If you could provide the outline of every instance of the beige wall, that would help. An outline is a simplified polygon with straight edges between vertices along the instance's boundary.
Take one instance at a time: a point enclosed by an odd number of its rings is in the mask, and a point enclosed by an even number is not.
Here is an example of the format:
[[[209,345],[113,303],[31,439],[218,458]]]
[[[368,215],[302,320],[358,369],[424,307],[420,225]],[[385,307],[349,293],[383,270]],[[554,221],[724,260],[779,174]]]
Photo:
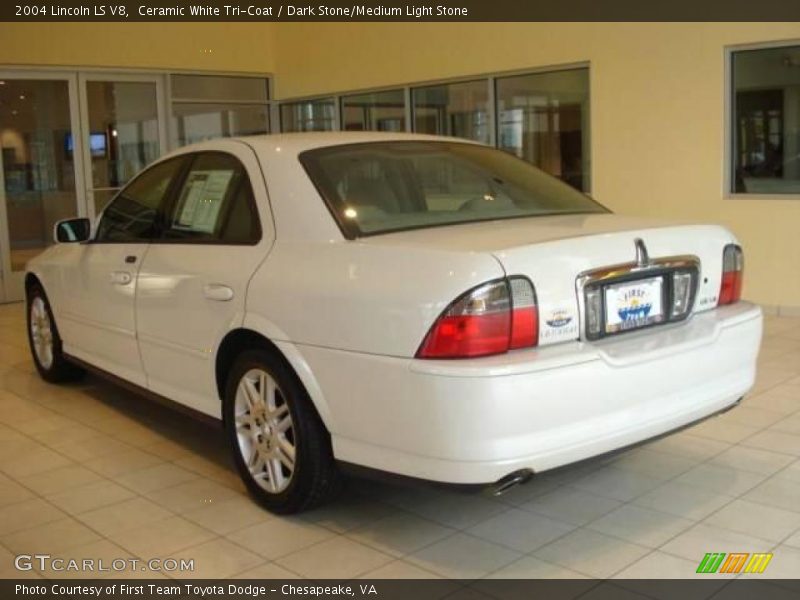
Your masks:
[[[591,64],[592,193],[599,200],[617,212],[726,224],[739,236],[746,250],[746,296],[764,304],[800,308],[800,200],[723,199],[724,127],[724,48],[729,45],[779,40],[800,40],[800,24],[530,24],[526,23],[468,24],[411,23],[407,24],[283,24],[276,29],[278,46],[277,89],[279,97],[288,97],[586,61]]]
[[[274,29],[272,23],[182,23],[0,23],[0,65],[38,65],[112,67],[271,73],[275,71]]]
[[[745,295],[764,304],[800,308],[800,200],[723,199],[724,48],[729,45],[781,40],[800,41],[800,24],[534,24],[447,24],[425,23],[373,24],[0,24],[0,64],[51,64],[193,69],[276,73],[277,96],[283,98],[579,62],[591,63],[592,192],[602,202],[618,212],[724,223],[733,229],[745,246],[747,267]]]

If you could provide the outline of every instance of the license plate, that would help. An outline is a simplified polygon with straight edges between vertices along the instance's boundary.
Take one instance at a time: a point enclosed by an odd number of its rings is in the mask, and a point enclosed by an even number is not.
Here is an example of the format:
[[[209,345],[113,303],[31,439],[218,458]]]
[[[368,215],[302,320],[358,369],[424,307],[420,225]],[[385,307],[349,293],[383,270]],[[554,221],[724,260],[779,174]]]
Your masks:
[[[634,329],[664,321],[664,313],[662,289],[663,283],[663,277],[656,277],[612,285],[605,288],[605,333],[612,333]]]

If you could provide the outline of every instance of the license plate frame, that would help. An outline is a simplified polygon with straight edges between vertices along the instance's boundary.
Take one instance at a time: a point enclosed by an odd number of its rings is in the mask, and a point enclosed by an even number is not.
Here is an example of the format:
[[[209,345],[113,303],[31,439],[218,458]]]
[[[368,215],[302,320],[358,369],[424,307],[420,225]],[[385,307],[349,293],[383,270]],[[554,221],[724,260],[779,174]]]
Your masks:
[[[691,255],[676,255],[656,258],[644,266],[637,262],[608,265],[581,272],[576,279],[576,288],[582,301],[581,310],[582,316],[581,337],[589,341],[597,341],[623,334],[683,321],[692,315],[701,277],[701,263],[698,257]],[[610,286],[654,278],[662,277],[662,303],[664,315],[661,321],[633,329],[624,329],[611,333],[606,333],[606,298],[605,289]],[[689,302],[685,311],[677,314],[672,313],[672,300],[674,296],[674,274],[679,272],[689,273],[692,279]]]

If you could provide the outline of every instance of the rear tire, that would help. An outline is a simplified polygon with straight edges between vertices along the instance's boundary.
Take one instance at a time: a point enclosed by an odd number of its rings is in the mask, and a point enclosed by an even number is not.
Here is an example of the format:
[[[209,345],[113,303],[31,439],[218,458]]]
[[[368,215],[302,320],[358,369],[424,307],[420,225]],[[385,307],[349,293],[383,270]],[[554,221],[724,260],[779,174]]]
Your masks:
[[[38,284],[34,284],[27,289],[27,328],[29,344],[34,364],[41,377],[51,383],[59,383],[78,380],[85,375],[85,370],[69,362],[63,354],[63,346],[49,302],[43,288]]]
[[[303,386],[293,371],[277,353],[262,349],[244,351],[235,361],[228,378],[223,401],[224,423],[238,471],[250,493],[270,511],[279,514],[297,513],[322,504],[338,492],[341,480],[333,458],[330,437]]]

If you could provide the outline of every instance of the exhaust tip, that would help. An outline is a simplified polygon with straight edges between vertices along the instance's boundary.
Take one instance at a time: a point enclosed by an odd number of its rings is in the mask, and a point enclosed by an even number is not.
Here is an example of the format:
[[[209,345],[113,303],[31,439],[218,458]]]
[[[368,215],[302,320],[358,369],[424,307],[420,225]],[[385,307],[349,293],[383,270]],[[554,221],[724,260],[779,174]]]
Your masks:
[[[531,469],[523,469],[511,473],[503,477],[489,487],[489,494],[495,497],[503,495],[511,489],[528,481],[531,479],[534,473]]]

